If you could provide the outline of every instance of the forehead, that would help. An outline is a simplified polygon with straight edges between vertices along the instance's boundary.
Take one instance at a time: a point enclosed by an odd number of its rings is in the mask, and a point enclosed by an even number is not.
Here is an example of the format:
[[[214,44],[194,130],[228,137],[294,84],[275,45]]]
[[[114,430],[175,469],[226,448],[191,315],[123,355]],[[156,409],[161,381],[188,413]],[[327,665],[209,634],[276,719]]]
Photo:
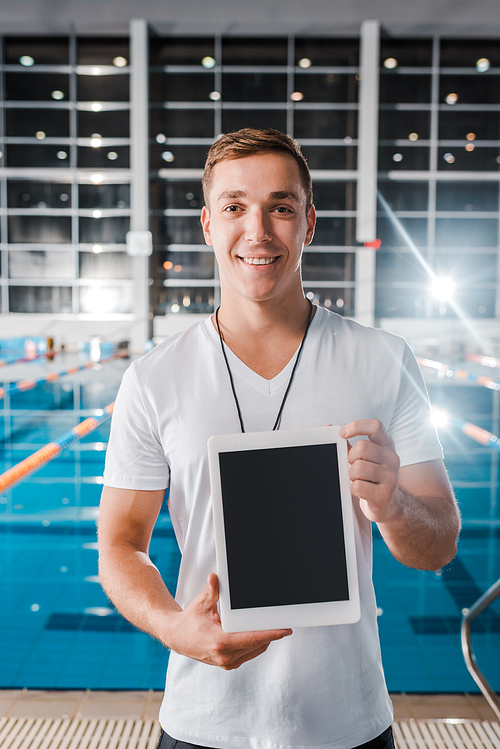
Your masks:
[[[232,191],[261,196],[277,192],[288,192],[295,193],[301,201],[306,197],[301,181],[299,168],[295,158],[286,154],[266,152],[235,159],[226,159],[216,164],[213,169],[210,184],[210,197],[217,201],[222,193]]]

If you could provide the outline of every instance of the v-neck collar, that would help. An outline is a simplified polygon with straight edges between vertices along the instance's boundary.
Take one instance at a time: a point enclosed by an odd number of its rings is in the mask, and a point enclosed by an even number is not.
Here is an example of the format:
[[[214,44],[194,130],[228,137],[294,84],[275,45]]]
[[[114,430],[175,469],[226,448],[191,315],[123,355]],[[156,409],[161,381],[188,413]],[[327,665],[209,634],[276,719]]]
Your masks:
[[[253,385],[265,393],[272,395],[284,387],[288,383],[300,345],[300,342],[294,354],[283,370],[272,379],[268,380],[258,374],[236,356],[227,345],[225,348],[226,353],[231,370],[246,378]],[[317,330],[321,324],[322,313],[325,312],[317,306],[315,314],[311,322],[303,349],[301,358],[305,358],[313,341]],[[218,334],[212,322],[212,315],[204,321],[204,326],[211,341],[215,346],[222,359],[222,353],[220,349],[220,342]]]

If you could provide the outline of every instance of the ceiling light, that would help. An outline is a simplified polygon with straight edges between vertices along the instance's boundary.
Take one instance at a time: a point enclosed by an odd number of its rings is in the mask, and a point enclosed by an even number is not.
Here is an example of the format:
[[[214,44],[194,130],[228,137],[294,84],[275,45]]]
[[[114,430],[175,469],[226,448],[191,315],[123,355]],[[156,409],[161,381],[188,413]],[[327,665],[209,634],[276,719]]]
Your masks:
[[[92,175],[91,178],[92,183],[96,184],[100,184],[103,180],[103,175],[98,173],[96,173]]]
[[[209,56],[205,56],[201,61],[202,66],[208,69],[210,69],[214,67],[216,63],[215,59],[213,57]]]
[[[390,57],[385,60],[383,64],[386,69],[394,69],[398,66],[398,62],[395,58],[391,57]]]
[[[466,134],[466,138],[468,141],[472,141],[475,140],[476,137],[475,133],[471,133],[473,132]]]
[[[455,157],[450,153],[445,153],[443,157],[443,158],[448,164],[454,163],[455,159]]]
[[[96,210],[93,211],[92,216],[95,218],[99,218],[102,216],[102,212],[101,211],[96,209]]]
[[[91,70],[92,75],[100,75],[102,71],[101,72],[101,68],[97,67],[93,67]]]
[[[393,158],[393,161],[397,162],[401,162],[403,159],[403,155],[400,153],[395,153],[392,158]]]
[[[33,57],[26,55],[20,57],[19,61],[21,65],[28,67],[30,67],[34,65],[35,61]]]
[[[102,105],[99,103],[97,102],[93,102],[91,106],[92,111],[96,112],[101,110],[102,109]]]
[[[125,57],[121,56],[118,56],[113,59],[113,65],[120,68],[127,66],[128,62],[128,61]]]
[[[114,151],[110,151],[109,153],[108,151],[107,158],[112,161],[118,159],[118,153]]]
[[[417,141],[419,137],[417,133],[413,132],[411,133],[410,133],[408,137],[410,141]]]
[[[312,61],[308,58],[301,58],[298,63],[299,67],[303,68],[304,69],[311,67],[312,63]]]
[[[476,68],[478,72],[485,72],[489,69],[491,64],[489,59],[485,58],[481,58],[476,61]]]
[[[57,152],[57,158],[61,160],[63,160],[67,158],[67,152],[61,150]]]
[[[297,101],[302,101],[304,97],[304,95],[302,92],[296,91],[292,93],[291,93],[290,97],[292,101],[299,102]]]
[[[456,101],[457,103],[459,96],[455,93],[450,93],[446,96],[445,100],[447,104],[452,105],[456,104]]]
[[[102,142],[101,138],[99,137],[92,137],[90,143],[93,148],[98,148],[101,146]]]
[[[102,245],[98,244],[94,244],[92,247],[92,251],[96,254],[102,252]]]
[[[58,90],[55,90],[51,92],[51,97],[56,100],[60,100],[64,99],[64,94],[62,91]]]
[[[173,267],[173,263],[170,261],[165,261],[163,264],[164,269],[169,270],[171,270]]]
[[[163,159],[169,163],[174,161],[176,159],[175,158],[174,154],[170,151],[166,151],[161,154],[162,158]]]
[[[468,152],[470,152],[474,151],[475,147],[475,145],[471,143],[469,143],[465,146],[465,150]]]
[[[209,95],[209,97],[212,101],[216,101],[220,100],[221,96],[220,92],[216,91],[212,91]]]
[[[161,144],[165,143],[166,141],[166,136],[163,134],[161,133],[156,136],[156,141]]]
[[[36,138],[40,140],[41,140],[45,139],[46,135],[44,131],[37,131],[36,134]]]

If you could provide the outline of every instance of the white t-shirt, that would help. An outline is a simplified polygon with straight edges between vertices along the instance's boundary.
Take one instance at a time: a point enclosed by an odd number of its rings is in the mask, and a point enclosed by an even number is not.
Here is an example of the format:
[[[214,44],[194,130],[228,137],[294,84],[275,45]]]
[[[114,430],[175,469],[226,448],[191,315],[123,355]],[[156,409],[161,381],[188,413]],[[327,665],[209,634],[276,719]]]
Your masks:
[[[308,747],[350,749],[377,736],[391,724],[392,711],[384,680],[380,654],[373,587],[371,526],[354,498],[356,543],[362,614],[358,624],[296,629],[292,636],[272,644],[264,654],[229,673],[172,652],[169,660],[165,696],[160,713],[161,726],[174,738],[203,746],[236,749],[297,749]],[[216,571],[206,440],[213,434],[239,433],[239,423],[218,336],[210,318],[171,338],[134,363],[125,373],[113,415],[104,479],[107,486],[129,489],[156,490],[170,486],[169,511],[182,555],[176,599],[183,608],[205,589],[208,573]],[[281,429],[344,424],[356,419],[379,418],[393,438],[402,466],[443,457],[442,451],[429,418],[428,399],[417,363],[404,340],[387,332],[363,327],[318,307],[311,325],[282,416]],[[271,430],[292,370],[294,359],[271,381],[261,378],[226,348],[246,431]]]

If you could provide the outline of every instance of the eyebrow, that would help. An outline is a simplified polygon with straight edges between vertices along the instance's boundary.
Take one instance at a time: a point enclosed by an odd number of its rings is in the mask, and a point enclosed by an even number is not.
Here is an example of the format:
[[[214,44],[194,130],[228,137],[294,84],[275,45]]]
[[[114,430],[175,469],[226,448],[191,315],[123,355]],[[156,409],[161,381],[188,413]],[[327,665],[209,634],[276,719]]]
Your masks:
[[[283,200],[290,199],[300,203],[298,196],[292,191],[276,191],[269,194],[269,199],[274,200]],[[218,196],[218,200],[225,199],[238,199],[246,197],[246,192],[239,190],[230,190],[222,193]]]

